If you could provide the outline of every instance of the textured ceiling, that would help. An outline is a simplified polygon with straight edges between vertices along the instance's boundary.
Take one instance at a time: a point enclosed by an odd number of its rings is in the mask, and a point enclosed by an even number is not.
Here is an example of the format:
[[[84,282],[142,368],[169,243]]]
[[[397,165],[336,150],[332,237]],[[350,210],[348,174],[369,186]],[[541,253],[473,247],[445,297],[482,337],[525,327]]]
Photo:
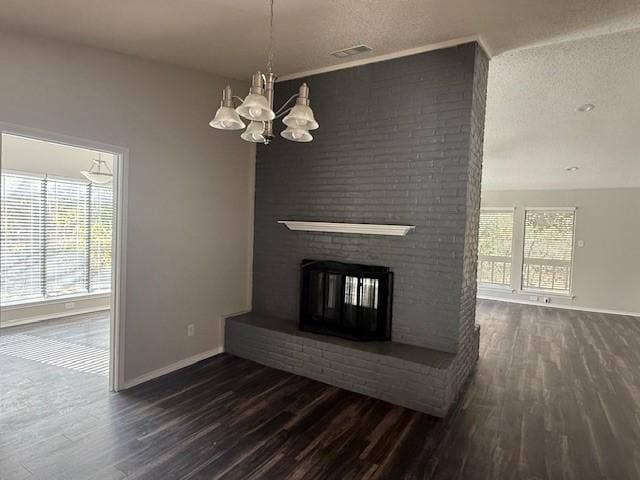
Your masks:
[[[640,157],[637,138],[640,124],[640,32],[640,0],[275,0],[275,71],[282,76],[344,64],[349,62],[465,38],[480,38],[493,57],[490,70],[485,151],[484,188],[578,188],[640,186]],[[246,78],[266,62],[268,31],[268,0],[0,0],[0,28],[85,44],[238,78]],[[362,43],[374,48],[370,53],[342,60],[332,57],[329,52]],[[596,109],[587,115],[576,112],[578,105],[596,103]],[[580,170],[570,175],[564,167],[578,165]]]
[[[328,53],[363,42],[374,50],[358,59],[479,35],[493,55],[512,49],[600,32],[604,33],[640,25],[640,2],[635,0],[298,0],[275,0],[276,70],[280,76],[342,63]],[[265,64],[268,29],[268,0],[0,0],[0,27],[76,42],[204,70],[243,79]]]
[[[486,189],[512,189],[640,187],[640,29],[506,53],[493,58],[490,63],[484,150],[483,185]],[[595,104],[596,109],[588,113],[577,112],[577,107],[587,103]],[[579,171],[571,173],[564,170],[569,166],[579,166]]]

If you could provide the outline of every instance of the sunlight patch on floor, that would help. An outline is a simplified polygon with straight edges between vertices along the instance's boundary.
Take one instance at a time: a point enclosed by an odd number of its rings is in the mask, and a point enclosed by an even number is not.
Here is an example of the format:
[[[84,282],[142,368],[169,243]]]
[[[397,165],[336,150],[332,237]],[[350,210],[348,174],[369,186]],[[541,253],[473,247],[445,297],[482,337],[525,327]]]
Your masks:
[[[33,361],[52,366],[65,368],[80,372],[103,376],[108,376],[109,364],[108,351],[90,346],[76,344],[24,334],[13,334],[15,335],[0,336],[0,354]]]

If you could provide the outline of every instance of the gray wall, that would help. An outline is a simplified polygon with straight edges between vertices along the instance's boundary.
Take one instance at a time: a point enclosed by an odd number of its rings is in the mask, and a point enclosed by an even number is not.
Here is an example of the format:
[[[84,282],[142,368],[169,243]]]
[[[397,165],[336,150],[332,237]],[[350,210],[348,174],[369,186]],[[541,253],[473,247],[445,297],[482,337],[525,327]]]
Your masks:
[[[130,379],[201,353],[217,349],[222,345],[221,316],[248,308],[250,279],[252,148],[236,134],[214,130],[207,125],[219,104],[219,93],[228,80],[203,73],[85,47],[0,32],[0,121],[7,122],[130,148],[129,174],[126,285],[126,325],[124,343],[124,375]],[[196,328],[195,337],[186,337],[187,325],[193,323]],[[246,83],[233,85],[239,93],[246,88]]]
[[[487,207],[515,207],[515,225],[523,225],[525,207],[577,207],[576,214],[573,273],[571,297],[550,295],[552,305],[607,310],[640,315],[640,223],[640,188],[624,188],[620,189],[489,191],[482,191],[482,206]],[[478,289],[479,296],[529,302],[542,302],[543,295],[507,291],[487,287]],[[514,255],[522,252],[523,230],[514,227]],[[581,239],[584,243],[583,248],[576,245]]]
[[[314,76],[306,79],[311,89],[311,103],[320,125],[311,144],[294,144],[278,137],[268,146],[257,146],[253,311],[282,318],[298,318],[299,266],[303,258],[329,259],[389,266],[395,273],[393,340],[400,342],[457,352],[460,339],[472,334],[475,299],[475,260],[487,59],[476,43]],[[275,222],[282,219],[417,225],[415,231],[404,237],[319,234],[291,232]],[[278,83],[276,105],[295,93],[301,80]]]

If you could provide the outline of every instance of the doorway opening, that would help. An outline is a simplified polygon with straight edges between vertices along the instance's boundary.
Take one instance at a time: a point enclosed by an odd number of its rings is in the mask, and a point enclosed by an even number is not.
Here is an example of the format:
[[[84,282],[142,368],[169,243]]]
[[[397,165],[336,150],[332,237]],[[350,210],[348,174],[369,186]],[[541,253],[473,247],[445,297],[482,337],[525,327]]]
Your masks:
[[[23,394],[37,397],[34,387],[42,384],[44,391],[54,388],[79,388],[89,395],[109,389],[118,390],[120,377],[120,290],[123,216],[121,207],[123,170],[126,151],[92,142],[22,129],[2,127],[0,135],[0,156],[1,176],[0,199],[0,360],[3,366],[0,384],[10,388],[17,379],[30,379],[31,391]]]

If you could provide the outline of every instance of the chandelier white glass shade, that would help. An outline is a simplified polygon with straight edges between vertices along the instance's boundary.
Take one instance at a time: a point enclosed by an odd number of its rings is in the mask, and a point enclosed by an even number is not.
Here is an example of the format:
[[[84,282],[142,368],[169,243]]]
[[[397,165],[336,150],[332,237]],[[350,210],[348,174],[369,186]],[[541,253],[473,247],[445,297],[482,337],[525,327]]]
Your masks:
[[[304,143],[305,142],[311,142],[313,139],[312,135],[308,131],[301,128],[295,128],[289,127],[281,132],[281,136],[286,139],[291,141]]]
[[[212,127],[225,130],[239,130],[245,128],[246,125],[241,120],[239,115],[233,107],[232,93],[231,89],[228,85],[223,91],[223,97],[220,108],[217,111],[214,118],[210,123]]]
[[[97,184],[105,184],[109,183],[113,181],[113,173],[109,168],[106,161],[101,159],[101,155],[99,158],[94,160],[89,170],[84,170],[80,172],[81,174],[91,182]]]
[[[225,130],[238,130],[246,127],[240,117],[251,121],[241,136],[242,139],[251,142],[268,144],[273,138],[273,120],[284,117],[283,122],[287,128],[280,133],[283,138],[296,142],[309,142],[313,140],[309,130],[320,128],[309,105],[309,88],[305,82],[301,85],[297,94],[293,95],[277,110],[273,109],[274,89],[276,77],[272,70],[273,48],[273,0],[270,0],[270,34],[269,57],[266,74],[258,72],[253,75],[250,91],[244,99],[233,95],[230,86],[224,88],[221,105],[210,125],[214,128]],[[297,103],[292,107],[288,107],[295,98]],[[234,110],[234,100],[240,103]]]
[[[269,121],[275,119],[275,114],[271,108],[265,96],[253,93],[250,93],[239,107],[237,107],[236,112],[244,118],[254,121]]]
[[[290,113],[283,119],[283,123],[289,127],[300,128],[304,128],[309,130],[320,128],[314,117],[312,110],[307,106],[301,105],[297,105],[292,108]]]
[[[266,143],[265,132],[265,127],[264,122],[260,121],[251,121],[249,125],[245,131],[241,134],[241,138],[244,140],[255,143]]]
[[[309,90],[305,82],[299,89],[298,97],[295,104],[286,117],[284,117],[283,122],[286,126],[296,129],[313,130],[319,128],[317,121],[315,120],[313,112],[309,106]]]
[[[249,120],[266,122],[275,119],[275,114],[271,107],[269,99],[263,95],[263,81],[262,75],[258,72],[252,76],[252,86],[250,92],[236,109],[236,112],[241,116]],[[267,83],[265,78],[264,83]]]

